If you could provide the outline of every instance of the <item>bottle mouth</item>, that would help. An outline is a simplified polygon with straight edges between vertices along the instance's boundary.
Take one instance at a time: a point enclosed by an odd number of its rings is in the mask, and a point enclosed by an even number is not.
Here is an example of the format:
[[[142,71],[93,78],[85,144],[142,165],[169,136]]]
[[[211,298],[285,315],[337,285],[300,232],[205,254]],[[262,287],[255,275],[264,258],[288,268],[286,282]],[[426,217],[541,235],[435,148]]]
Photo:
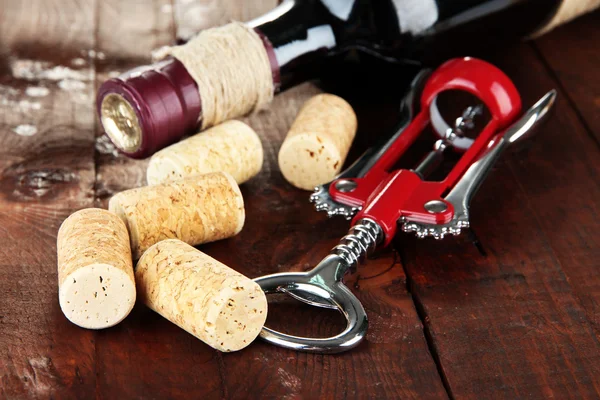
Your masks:
[[[201,111],[201,102],[197,85],[180,62],[174,59],[168,59],[153,65],[139,67],[118,77],[107,80],[98,90],[97,109],[101,124],[107,135],[119,151],[129,157],[138,159],[150,156],[159,150],[179,140],[186,134],[190,133],[197,126]]]
[[[114,144],[121,150],[127,153],[134,153],[141,148],[143,139],[142,130],[137,114],[132,106],[122,95],[115,93],[110,93],[102,99],[100,110],[100,119],[106,133]]]

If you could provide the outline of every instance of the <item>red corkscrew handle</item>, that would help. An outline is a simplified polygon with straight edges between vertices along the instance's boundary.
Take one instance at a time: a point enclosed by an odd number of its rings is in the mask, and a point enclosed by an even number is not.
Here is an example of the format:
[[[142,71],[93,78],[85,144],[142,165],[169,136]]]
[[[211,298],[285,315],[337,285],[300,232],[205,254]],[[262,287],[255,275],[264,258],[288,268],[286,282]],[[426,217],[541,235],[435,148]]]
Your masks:
[[[368,218],[378,222],[385,234],[385,244],[389,244],[397,230],[397,223],[403,216],[413,221],[434,224],[446,224],[452,219],[454,210],[451,204],[443,200],[442,196],[453,187],[477,157],[497,134],[513,122],[520,115],[521,105],[520,95],[511,80],[498,68],[484,61],[472,58],[452,59],[433,72],[426,83],[421,96],[421,109],[404,131],[364,176],[351,179],[356,184],[354,190],[343,192],[337,189],[335,182],[330,185],[330,195],[336,202],[361,208],[354,219],[354,223],[363,218]],[[431,122],[430,107],[440,93],[449,90],[461,90],[469,92],[481,100],[491,112],[491,119],[472,144],[462,156],[444,180],[439,182],[423,181],[419,175],[411,170],[391,170],[397,161]],[[444,204],[447,208],[440,212],[433,213],[425,208],[425,204],[432,201],[437,201]]]
[[[442,91],[453,90],[461,90],[471,93],[482,101],[491,113],[492,119],[496,121],[498,129],[506,128],[518,115],[521,109],[521,101],[519,93],[511,80],[505,73],[495,66],[482,60],[470,57],[449,60],[433,72],[426,84],[421,99],[421,106],[426,109]]]

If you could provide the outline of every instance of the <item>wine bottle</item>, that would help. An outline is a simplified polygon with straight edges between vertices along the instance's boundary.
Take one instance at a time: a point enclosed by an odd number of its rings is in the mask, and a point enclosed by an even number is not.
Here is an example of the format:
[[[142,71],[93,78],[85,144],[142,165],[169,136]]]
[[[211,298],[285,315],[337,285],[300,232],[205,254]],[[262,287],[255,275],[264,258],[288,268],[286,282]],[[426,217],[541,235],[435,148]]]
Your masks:
[[[328,60],[351,50],[400,63],[431,63],[440,61],[439,56],[449,56],[458,49],[462,51],[479,43],[491,44],[499,40],[529,36],[549,25],[555,26],[563,14],[570,18],[576,15],[568,9],[579,6],[577,14],[583,11],[579,0],[324,0],[286,0],[270,12],[245,24],[260,37],[265,58],[270,69],[269,82],[272,92],[277,93],[304,81],[316,78]],[[144,158],[197,129],[204,117],[203,113],[216,101],[212,98],[202,98],[202,73],[193,76],[191,64],[198,60],[184,62],[175,55],[152,65],[137,68],[107,81],[100,87],[97,99],[98,112],[105,131],[120,151],[131,157]],[[207,54],[224,65],[230,61],[226,58],[220,59],[220,47],[216,46]],[[222,89],[235,91],[225,77],[218,83],[215,97]],[[600,0],[585,0],[587,10],[600,5]],[[219,69],[219,64],[211,60],[213,69]],[[240,70],[249,67],[242,62],[239,66]]]

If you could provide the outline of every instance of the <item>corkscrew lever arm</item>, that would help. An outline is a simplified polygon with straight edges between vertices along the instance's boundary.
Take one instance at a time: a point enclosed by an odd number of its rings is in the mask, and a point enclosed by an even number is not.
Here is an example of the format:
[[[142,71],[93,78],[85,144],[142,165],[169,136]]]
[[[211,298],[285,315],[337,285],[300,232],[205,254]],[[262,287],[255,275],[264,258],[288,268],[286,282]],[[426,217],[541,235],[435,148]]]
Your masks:
[[[449,233],[458,234],[462,229],[470,227],[469,212],[469,207],[472,198],[479,188],[506,147],[514,142],[523,140],[533,135],[554,104],[557,94],[556,90],[551,90],[539,100],[519,119],[503,132],[491,140],[481,156],[472,163],[460,179],[444,199],[453,206],[454,212],[452,220],[446,224],[435,224],[414,222],[407,218],[402,228],[406,232],[415,232],[419,237],[432,236],[438,239],[442,238]]]
[[[451,202],[455,200],[455,214],[468,213],[468,206],[472,197],[486,177],[501,154],[507,146],[517,141],[523,140],[535,133],[535,129],[548,113],[555,101],[556,95],[556,91],[552,90],[545,95],[535,104],[517,121],[512,125],[495,140],[491,142],[488,148],[482,156],[475,162],[470,167],[445,199]]]

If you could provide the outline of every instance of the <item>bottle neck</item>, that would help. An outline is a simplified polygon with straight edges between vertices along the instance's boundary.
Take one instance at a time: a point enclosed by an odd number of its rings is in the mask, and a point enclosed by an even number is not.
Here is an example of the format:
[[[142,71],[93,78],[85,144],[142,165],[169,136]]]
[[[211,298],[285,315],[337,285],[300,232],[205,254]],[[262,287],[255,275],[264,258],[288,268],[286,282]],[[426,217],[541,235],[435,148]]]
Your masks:
[[[337,46],[336,36],[320,1],[308,0],[286,0],[270,12],[247,23],[247,25],[255,29],[262,37],[271,60],[275,60],[277,69],[273,71],[274,80],[276,91],[283,90],[316,76],[320,65],[328,53]]]
[[[324,62],[330,56],[341,53],[361,43],[378,44],[385,38],[391,40],[399,38],[398,23],[392,0],[371,1],[367,0],[286,0],[270,12],[247,23],[264,37],[268,43],[267,52],[271,52],[279,67],[277,75],[280,79],[278,89],[284,90],[301,82],[318,77]]]
[[[301,82],[318,77],[327,58],[354,49],[382,58],[405,62],[438,62],[455,55],[468,55],[470,51],[510,38],[526,37],[544,25],[556,12],[563,0],[377,0],[286,0],[275,9],[247,23],[262,36],[271,59],[276,90],[284,90]]]

